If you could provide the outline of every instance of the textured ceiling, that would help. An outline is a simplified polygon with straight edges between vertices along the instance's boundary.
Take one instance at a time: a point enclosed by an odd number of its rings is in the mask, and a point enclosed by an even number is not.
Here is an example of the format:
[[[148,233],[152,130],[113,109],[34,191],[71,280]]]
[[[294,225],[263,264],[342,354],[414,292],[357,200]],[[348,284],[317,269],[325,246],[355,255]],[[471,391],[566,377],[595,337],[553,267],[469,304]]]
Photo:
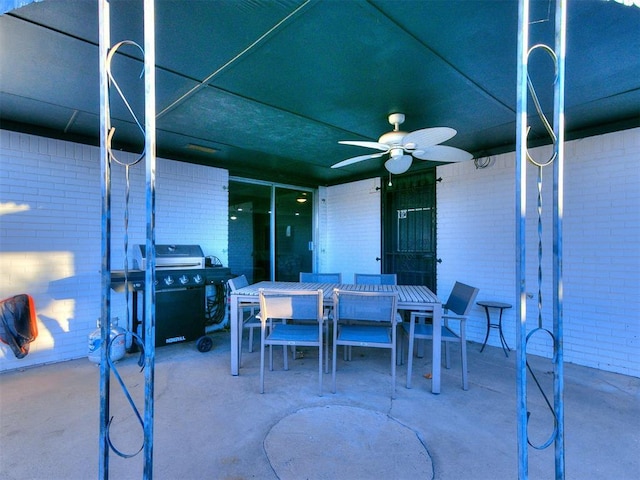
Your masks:
[[[518,1],[499,0],[363,1],[349,0],[241,0],[181,1],[155,0],[156,32],[157,143],[159,156],[226,168],[233,175],[307,186],[329,185],[382,174],[384,158],[362,162],[336,170],[329,166],[348,157],[372,152],[358,147],[339,145],[338,140],[374,140],[391,129],[386,115],[397,111],[407,115],[403,130],[449,125],[459,133],[445,144],[468,150],[477,157],[515,149],[516,73]],[[0,17],[0,127],[97,144],[99,135],[98,1],[44,1],[10,11]],[[640,9],[605,0],[568,0],[565,116],[568,139],[640,125]],[[134,111],[143,119],[144,91],[140,50],[127,45],[114,59],[113,71]],[[143,1],[111,1],[111,41],[131,40],[143,45]],[[121,101],[113,95],[112,111],[116,145],[138,151],[144,139]],[[543,0],[532,2],[531,43],[553,44],[555,3]],[[553,65],[547,56],[537,52],[530,59],[530,72],[545,111],[552,111]],[[545,134],[538,121],[532,120],[531,142],[544,142]],[[412,169],[428,168],[435,163],[416,160]]]

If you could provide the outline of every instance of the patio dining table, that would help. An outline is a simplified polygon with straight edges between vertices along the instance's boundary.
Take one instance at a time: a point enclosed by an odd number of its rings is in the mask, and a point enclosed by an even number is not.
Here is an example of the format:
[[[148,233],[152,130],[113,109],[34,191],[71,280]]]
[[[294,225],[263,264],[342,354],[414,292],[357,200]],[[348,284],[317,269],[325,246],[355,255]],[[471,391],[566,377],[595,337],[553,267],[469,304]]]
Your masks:
[[[325,306],[331,306],[333,301],[333,292],[335,288],[354,291],[388,291],[397,292],[398,296],[397,308],[400,310],[433,312],[432,382],[431,393],[440,394],[441,350],[441,327],[442,305],[436,295],[425,286],[417,285],[376,285],[292,282],[277,282],[263,281],[239,289],[231,293],[230,298],[231,361],[231,374],[235,376],[239,374],[240,359],[239,340],[242,333],[242,316],[241,309],[249,305],[259,306],[259,289],[272,290],[323,290],[324,302]]]

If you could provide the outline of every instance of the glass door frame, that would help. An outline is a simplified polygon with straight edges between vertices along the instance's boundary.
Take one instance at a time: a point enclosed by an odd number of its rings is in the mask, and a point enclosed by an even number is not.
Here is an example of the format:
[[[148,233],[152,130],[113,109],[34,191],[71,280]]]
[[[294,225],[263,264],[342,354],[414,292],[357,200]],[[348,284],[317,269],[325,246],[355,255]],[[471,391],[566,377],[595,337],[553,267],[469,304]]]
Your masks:
[[[270,280],[275,281],[277,265],[276,238],[277,233],[276,230],[276,189],[280,188],[297,191],[311,193],[313,199],[312,204],[312,215],[311,222],[312,236],[311,261],[314,272],[317,267],[317,251],[316,247],[318,243],[318,189],[274,182],[251,179],[240,177],[229,176],[228,181],[270,187],[271,190],[269,222],[270,234],[269,242],[270,272]]]

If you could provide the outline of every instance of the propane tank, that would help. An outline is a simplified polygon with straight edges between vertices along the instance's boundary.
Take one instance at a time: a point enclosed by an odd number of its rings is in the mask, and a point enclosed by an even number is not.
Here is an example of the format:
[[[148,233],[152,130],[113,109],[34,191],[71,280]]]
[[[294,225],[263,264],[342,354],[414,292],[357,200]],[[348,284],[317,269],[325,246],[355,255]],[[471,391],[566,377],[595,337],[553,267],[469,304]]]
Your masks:
[[[126,331],[122,328],[118,326],[118,317],[111,319],[109,335],[110,341],[110,357],[112,361],[116,361],[122,359],[125,354]],[[102,341],[101,336],[101,322],[99,318],[97,321],[97,328],[89,335],[88,344],[88,358],[91,362],[99,364],[101,360]]]

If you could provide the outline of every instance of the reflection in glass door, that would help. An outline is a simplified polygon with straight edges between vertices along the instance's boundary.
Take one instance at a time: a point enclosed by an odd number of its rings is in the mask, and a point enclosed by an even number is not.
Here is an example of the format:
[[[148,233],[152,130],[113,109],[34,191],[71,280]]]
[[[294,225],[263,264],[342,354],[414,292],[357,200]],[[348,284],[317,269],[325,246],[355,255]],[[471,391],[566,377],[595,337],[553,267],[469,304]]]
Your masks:
[[[276,187],[275,192],[275,246],[276,262],[275,281],[298,281],[300,271],[312,272],[312,214],[313,208],[312,193]]]
[[[262,183],[254,183],[232,180],[229,185],[229,267],[234,275],[245,274],[250,284],[265,280],[298,281],[300,271],[312,271],[313,261],[312,243],[313,239],[313,192],[309,190],[301,190]]]
[[[229,181],[229,232],[228,239],[229,249],[228,254],[230,271],[235,275],[245,275],[250,284],[271,278],[270,232],[271,186],[249,183]]]

